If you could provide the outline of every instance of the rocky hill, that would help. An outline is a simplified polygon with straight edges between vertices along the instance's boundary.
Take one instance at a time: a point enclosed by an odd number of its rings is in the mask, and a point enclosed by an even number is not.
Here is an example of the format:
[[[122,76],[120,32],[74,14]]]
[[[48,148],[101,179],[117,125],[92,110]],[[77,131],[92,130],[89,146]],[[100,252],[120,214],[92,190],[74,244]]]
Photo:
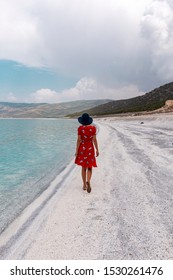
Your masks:
[[[164,106],[166,101],[169,100],[173,100],[173,82],[171,82],[153,90],[141,96],[136,97],[128,99],[113,101],[111,101],[105,104],[102,104],[91,109],[87,111],[90,114],[94,116],[116,114],[133,112],[150,111],[156,110]],[[74,115],[73,113],[73,117],[81,114],[83,112],[80,112]]]
[[[155,112],[157,113],[158,112],[164,113],[169,112],[173,112],[173,100],[168,100],[166,101],[164,106],[154,111]]]
[[[54,118],[63,117],[68,114],[72,114],[75,112],[81,111],[83,110],[87,110],[98,105],[106,103],[110,101],[109,99],[104,99],[106,100],[84,100],[69,102],[55,104],[37,103],[28,104],[26,103],[16,103],[0,102],[0,118]]]

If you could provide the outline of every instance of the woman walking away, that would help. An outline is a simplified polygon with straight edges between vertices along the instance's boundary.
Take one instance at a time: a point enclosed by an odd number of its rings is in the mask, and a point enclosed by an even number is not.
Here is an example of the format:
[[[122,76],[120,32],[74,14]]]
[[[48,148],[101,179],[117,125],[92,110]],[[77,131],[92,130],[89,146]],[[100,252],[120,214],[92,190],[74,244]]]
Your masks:
[[[86,113],[85,113],[80,117],[78,119],[79,123],[82,125],[78,127],[78,137],[76,147],[76,152],[75,157],[76,155],[75,163],[78,165],[82,166],[82,170],[83,190],[87,190],[88,193],[92,192],[91,191],[91,187],[90,183],[92,174],[92,167],[97,167],[95,155],[95,150],[96,152],[96,156],[100,155],[99,154],[98,145],[96,137],[96,127],[92,125],[93,119]]]

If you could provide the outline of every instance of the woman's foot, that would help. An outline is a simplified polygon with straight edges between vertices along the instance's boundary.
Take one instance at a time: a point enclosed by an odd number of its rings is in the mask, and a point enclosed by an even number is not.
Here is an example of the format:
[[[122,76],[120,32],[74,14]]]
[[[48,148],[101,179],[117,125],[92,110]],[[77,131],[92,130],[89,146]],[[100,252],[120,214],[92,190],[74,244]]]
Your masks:
[[[91,191],[91,189],[90,182],[86,182],[87,188],[87,192],[90,193]]]
[[[87,186],[83,186],[83,190],[87,190]]]

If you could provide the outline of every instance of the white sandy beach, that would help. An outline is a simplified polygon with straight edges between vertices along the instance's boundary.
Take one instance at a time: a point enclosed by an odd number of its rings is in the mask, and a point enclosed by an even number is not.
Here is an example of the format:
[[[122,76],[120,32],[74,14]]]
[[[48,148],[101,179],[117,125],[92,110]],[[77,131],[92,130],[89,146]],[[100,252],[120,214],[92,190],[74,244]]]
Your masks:
[[[22,213],[22,215],[0,236],[0,253],[1,259],[74,259],[78,260],[93,259],[173,259],[173,114],[160,114],[144,116],[120,118],[116,117],[96,119],[99,131],[97,136],[101,154],[97,160],[98,168],[93,169],[92,190],[90,194],[82,190],[82,183],[80,175],[80,168],[72,163],[52,184],[48,190]]]

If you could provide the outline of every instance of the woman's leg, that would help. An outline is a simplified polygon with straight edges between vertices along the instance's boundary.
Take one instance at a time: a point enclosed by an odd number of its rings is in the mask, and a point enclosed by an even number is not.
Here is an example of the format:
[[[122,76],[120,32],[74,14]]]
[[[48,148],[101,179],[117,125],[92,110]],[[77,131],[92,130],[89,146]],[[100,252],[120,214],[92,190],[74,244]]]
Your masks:
[[[92,176],[92,168],[88,168],[87,171],[87,182],[89,182],[89,184]]]
[[[91,187],[90,182],[92,175],[92,168],[88,168],[87,171],[87,184],[86,182],[87,186],[87,192],[90,193],[91,191]]]
[[[83,184],[83,188],[86,188],[86,168],[82,167],[82,176]]]

